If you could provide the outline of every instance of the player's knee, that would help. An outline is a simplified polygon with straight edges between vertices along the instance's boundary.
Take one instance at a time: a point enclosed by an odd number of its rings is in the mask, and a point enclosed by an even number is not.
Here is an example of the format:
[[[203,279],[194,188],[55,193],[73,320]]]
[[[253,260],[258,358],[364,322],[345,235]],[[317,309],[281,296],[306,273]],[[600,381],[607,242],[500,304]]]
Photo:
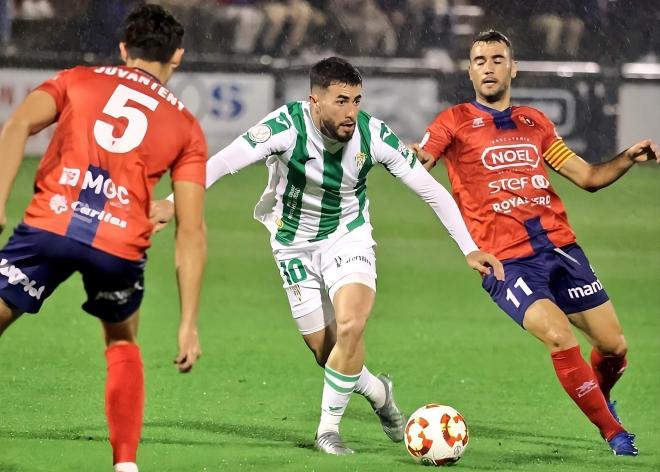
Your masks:
[[[576,345],[577,341],[574,335],[570,329],[552,328],[546,331],[543,336],[542,339],[546,346],[553,351],[564,350],[568,349]]]
[[[362,338],[366,325],[367,316],[355,316],[341,322],[337,321],[337,342],[348,343],[357,343]]]
[[[622,357],[626,356],[628,348],[626,340],[622,333],[609,339],[601,341],[596,343],[595,347],[602,355],[607,356]]]

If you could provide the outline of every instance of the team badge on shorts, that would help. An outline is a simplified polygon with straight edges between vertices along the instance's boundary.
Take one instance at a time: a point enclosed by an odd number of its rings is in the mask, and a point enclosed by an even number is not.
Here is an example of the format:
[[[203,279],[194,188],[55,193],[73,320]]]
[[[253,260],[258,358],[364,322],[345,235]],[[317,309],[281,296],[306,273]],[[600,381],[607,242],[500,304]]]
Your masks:
[[[363,152],[359,152],[355,155],[356,165],[359,172],[362,168],[366,159],[366,154]]]
[[[297,298],[299,302],[302,301],[302,294],[300,288],[301,287],[297,284],[296,284],[289,287],[290,292]]]

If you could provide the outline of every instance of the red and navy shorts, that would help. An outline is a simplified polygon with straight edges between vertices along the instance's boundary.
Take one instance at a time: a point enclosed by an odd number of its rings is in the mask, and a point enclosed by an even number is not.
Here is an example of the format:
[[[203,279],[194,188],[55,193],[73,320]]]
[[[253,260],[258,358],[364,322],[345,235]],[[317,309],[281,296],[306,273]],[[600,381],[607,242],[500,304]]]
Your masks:
[[[538,299],[548,299],[555,303],[565,314],[569,315],[598,307],[610,299],[580,246],[576,243],[560,247],[556,247],[549,241],[544,232],[536,232],[530,227],[531,242],[535,252],[532,256],[504,260],[505,281],[498,281],[492,274],[483,278],[482,286],[490,295],[493,301],[516,322],[522,326],[526,310]],[[530,220],[530,226],[538,222]]]
[[[75,272],[81,273],[87,299],[82,306],[83,310],[106,322],[119,322],[125,320],[139,308],[144,294],[144,271],[145,259],[135,261],[120,258],[69,238],[20,223],[17,227],[4,248],[0,252],[0,298],[13,308],[29,313],[37,313],[45,300],[50,296],[57,287]]]

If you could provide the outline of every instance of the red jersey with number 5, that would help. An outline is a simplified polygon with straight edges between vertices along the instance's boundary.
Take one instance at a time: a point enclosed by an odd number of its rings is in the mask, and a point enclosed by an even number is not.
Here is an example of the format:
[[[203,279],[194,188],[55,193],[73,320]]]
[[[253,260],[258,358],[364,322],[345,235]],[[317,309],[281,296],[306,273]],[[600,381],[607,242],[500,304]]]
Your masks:
[[[51,95],[57,106],[56,130],[38,169],[35,181],[35,194],[26,212],[25,221],[28,225],[71,238],[119,257],[134,260],[141,259],[150,244],[149,239],[152,227],[148,219],[153,187],[168,169],[174,181],[191,181],[205,186],[206,143],[198,122],[176,97],[154,77],[140,69],[125,67],[77,67],[60,73],[36,88]]]
[[[563,204],[550,183],[544,162],[556,170],[574,155],[558,135],[552,122],[542,113],[534,108],[513,106],[501,112],[472,101],[452,107],[440,113],[430,125],[422,142],[423,148],[437,159],[443,156],[454,195],[470,233],[480,249],[490,252],[502,259],[526,257],[548,241],[558,247],[575,242],[575,236],[569,224]]]

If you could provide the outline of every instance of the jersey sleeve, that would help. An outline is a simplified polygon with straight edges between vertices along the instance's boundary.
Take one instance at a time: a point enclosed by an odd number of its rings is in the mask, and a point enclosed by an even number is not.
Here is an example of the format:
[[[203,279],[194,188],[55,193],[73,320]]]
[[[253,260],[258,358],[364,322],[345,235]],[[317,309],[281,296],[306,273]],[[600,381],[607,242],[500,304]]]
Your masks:
[[[207,146],[205,138],[198,121],[194,120],[192,125],[189,142],[179,156],[173,163],[171,173],[173,181],[188,181],[205,185],[206,180]]]
[[[286,111],[286,105],[274,111],[227,146],[212,156],[207,163],[207,178],[206,183],[207,189],[225,175],[235,173],[252,164],[265,159],[272,155],[284,152],[295,145],[297,135],[291,119]]]
[[[449,192],[427,172],[421,164],[416,164],[411,171],[401,179],[403,183],[416,193],[419,196],[432,208],[438,218],[445,227],[450,235],[457,243],[462,253],[466,255],[478,249],[469,232],[461,215],[459,208]]]
[[[423,149],[431,154],[436,161],[444,154],[446,149],[451,143],[453,139],[453,114],[451,109],[447,109],[437,115],[433,122],[429,125],[423,138],[420,144]]]
[[[576,155],[571,149],[567,147],[564,141],[557,132],[555,127],[551,120],[541,113],[541,123],[543,131],[542,144],[542,152],[544,159],[555,171],[559,171],[564,164],[572,157]]]
[[[408,174],[418,161],[415,153],[411,151],[385,123],[379,120],[372,119],[372,126],[376,128],[372,130],[372,139],[374,155],[375,160],[381,163],[395,177],[401,178]]]
[[[64,107],[66,100],[68,79],[71,73],[75,69],[70,69],[68,70],[61,71],[35,88],[35,91],[42,91],[48,93],[54,100],[56,105],[57,115],[58,118]]]

